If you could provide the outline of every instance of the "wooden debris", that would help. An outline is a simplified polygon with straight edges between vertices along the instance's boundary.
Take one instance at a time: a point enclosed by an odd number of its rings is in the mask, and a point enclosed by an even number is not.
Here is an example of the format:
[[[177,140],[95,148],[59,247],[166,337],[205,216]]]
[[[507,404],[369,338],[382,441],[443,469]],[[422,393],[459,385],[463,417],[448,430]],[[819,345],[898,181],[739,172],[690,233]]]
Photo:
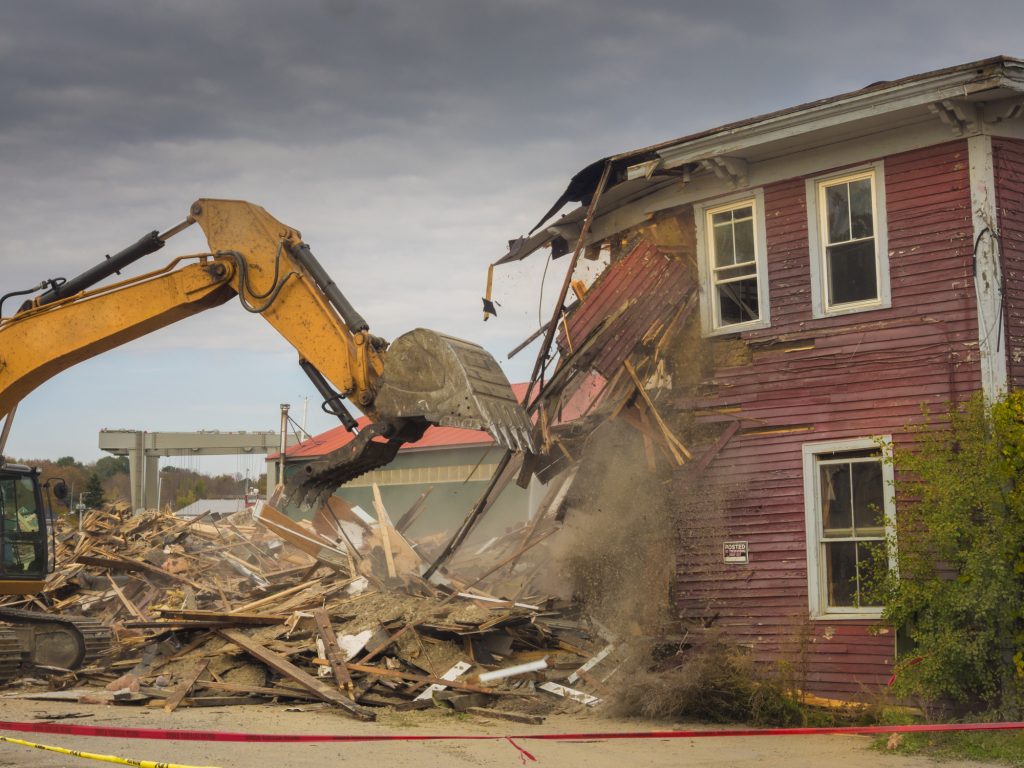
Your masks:
[[[595,706],[601,701],[599,698],[578,690],[549,681],[537,686],[540,690],[543,690],[588,706]]]
[[[435,486],[429,486],[419,497],[409,509],[395,524],[395,528],[399,533],[404,534],[407,530],[415,521],[425,507],[425,502]]]
[[[388,578],[395,578],[397,574],[390,538],[391,523],[382,501],[380,491],[378,486],[375,482],[372,487],[373,493],[374,508],[377,514],[379,525],[380,538],[386,561],[387,571]]]
[[[361,516],[328,506],[320,519],[320,533],[307,523],[274,521],[268,526],[241,512],[225,520],[209,516],[201,522],[181,521],[169,513],[149,511],[132,517],[108,512],[89,512],[87,529],[57,531],[59,566],[46,585],[48,600],[33,607],[115,623],[118,637],[113,652],[86,669],[60,677],[66,699],[88,703],[145,704],[167,708],[244,705],[262,701],[317,701],[364,720],[373,719],[372,705],[407,710],[434,707],[434,696],[444,694],[454,708],[488,707],[498,695],[523,694],[506,672],[526,664],[539,681],[547,679],[541,658],[559,659],[547,666],[556,681],[596,652],[577,622],[562,619],[542,595],[497,589],[487,580],[504,566],[519,574],[518,559],[557,531],[546,510],[523,526],[493,539],[479,554],[481,575],[465,579],[450,571],[438,575],[444,594],[417,575],[426,565],[410,542],[395,529],[381,504],[380,524],[352,522]],[[380,577],[356,575],[348,565],[325,564],[321,554],[342,522],[351,532],[351,561],[371,563],[371,549],[388,541],[397,578],[387,579],[384,557],[379,557]],[[109,683],[130,670],[139,688],[96,693],[84,686]],[[497,671],[484,680],[463,679],[473,662]],[[282,527],[288,527],[304,548],[278,536]],[[24,599],[6,595],[0,604],[24,604]],[[332,680],[316,679],[322,669]]]
[[[238,630],[223,629],[218,632],[228,640],[237,645],[251,655],[324,701],[337,705],[357,719],[371,721],[376,719],[374,714],[347,698],[339,692],[308,674],[283,657],[259,645]]]
[[[350,671],[364,672],[382,677],[391,677],[414,682],[434,684],[444,687],[449,687],[457,689],[480,693],[495,694],[499,692],[494,689],[482,687],[466,683],[430,676],[418,675],[392,670],[349,663],[348,667]]]
[[[319,608],[312,612],[325,648],[325,652],[334,674],[335,680],[339,687],[348,692],[350,698],[354,698],[354,690],[352,680],[345,665],[346,661],[331,625],[330,618],[325,609]]]
[[[459,661],[448,670],[441,676],[441,680],[448,681],[453,681],[470,669],[472,665],[464,661]],[[416,697],[416,700],[422,700],[431,698],[433,693],[444,690],[447,686],[439,682],[431,685]]]
[[[569,684],[575,684],[580,676],[590,672],[593,668],[607,657],[614,649],[614,644],[609,644],[597,654],[591,658],[577,670],[568,677]]]
[[[184,698],[191,690],[199,678],[208,668],[209,664],[209,660],[204,660],[193,669],[182,681],[165,703],[163,708],[165,712],[170,713],[174,711]]]

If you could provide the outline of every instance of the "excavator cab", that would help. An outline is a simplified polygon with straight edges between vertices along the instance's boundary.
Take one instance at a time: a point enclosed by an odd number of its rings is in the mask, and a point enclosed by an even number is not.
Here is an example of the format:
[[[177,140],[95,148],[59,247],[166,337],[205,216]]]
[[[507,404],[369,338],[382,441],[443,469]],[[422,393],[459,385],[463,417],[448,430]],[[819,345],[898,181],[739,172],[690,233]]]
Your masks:
[[[0,464],[0,594],[27,595],[42,591],[47,574],[53,570],[53,531],[52,498],[62,499],[67,497],[66,485],[59,480],[40,483],[38,469],[16,464]],[[94,661],[108,649],[111,641],[111,631],[94,620],[82,617],[64,617],[15,608],[0,607],[0,685],[25,667],[58,670],[76,669]]]
[[[0,528],[0,594],[23,594],[27,591],[25,582],[42,582],[51,568],[49,553],[50,525],[50,511],[44,504],[43,488],[39,482],[37,469],[21,465],[5,464],[0,468],[0,514],[2,521]]]

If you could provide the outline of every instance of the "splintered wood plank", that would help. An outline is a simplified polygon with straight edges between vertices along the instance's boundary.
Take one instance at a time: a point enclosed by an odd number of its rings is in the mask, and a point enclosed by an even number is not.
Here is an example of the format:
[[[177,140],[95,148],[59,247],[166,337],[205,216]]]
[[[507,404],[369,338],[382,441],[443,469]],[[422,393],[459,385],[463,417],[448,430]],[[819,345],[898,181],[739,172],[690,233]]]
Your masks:
[[[552,682],[546,682],[536,687],[540,689],[588,706],[595,706],[601,702],[600,698],[575,689]]]
[[[262,626],[281,624],[287,620],[287,615],[248,613],[227,613],[207,610],[187,609],[159,609],[160,617],[166,620],[205,621]]]
[[[291,680],[323,701],[336,705],[357,719],[371,721],[376,719],[375,714],[344,696],[341,692],[309,675],[282,656],[271,651],[258,644],[240,631],[229,629],[221,629],[217,632],[223,637],[236,645],[255,658]]]
[[[329,541],[314,531],[308,531],[269,503],[259,503],[253,516],[265,527],[300,550],[347,576],[348,563],[346,553],[338,549]]]
[[[182,681],[166,701],[164,705],[165,712],[170,713],[174,711],[196,683],[198,679],[207,669],[209,665],[209,660],[204,660],[195,667]]]
[[[129,599],[125,595],[111,575],[106,573],[108,580],[113,590],[121,602],[130,613],[143,622],[148,621],[148,617]]]
[[[378,520],[378,528],[385,556],[388,576],[391,578],[395,578],[397,574],[391,544],[389,532],[391,525],[389,517],[383,504],[380,491],[378,486],[375,482],[372,487],[373,493],[373,503]]]
[[[327,612],[323,607],[313,610],[313,616],[324,645],[324,649],[334,675],[337,685],[348,692],[350,697],[354,698],[354,690],[351,677],[345,664],[346,660],[339,646]]]
[[[317,696],[309,692],[277,687],[266,687],[214,681],[198,681],[194,687],[200,689],[206,689],[231,693],[241,693],[253,696],[274,697],[287,697],[308,700],[320,700]]]
[[[641,397],[648,407],[654,419],[662,431],[670,449],[677,458],[679,464],[681,465],[692,458],[692,454],[674,434],[662,418],[639,378],[631,363],[627,359],[623,364]]]
[[[100,553],[104,559],[111,560],[132,566],[131,570],[143,570],[154,575],[159,576],[186,584],[200,592],[207,593],[211,590],[192,580],[178,574],[174,574],[161,568],[154,566],[143,560],[133,560],[114,553],[111,553],[100,550]]]
[[[443,674],[440,679],[446,681],[453,681],[470,669],[472,665],[464,661],[459,661]],[[434,692],[438,692],[444,690],[447,686],[441,683],[434,683],[429,686],[416,697],[415,700],[423,700],[431,698]]]
[[[405,514],[399,519],[395,525],[395,529],[402,534],[413,524],[420,514],[429,495],[433,491],[433,486],[429,486],[419,497]]]
[[[346,665],[349,670],[378,676],[395,678],[413,682],[435,684],[454,689],[487,694],[499,694],[503,692],[493,689],[430,676],[417,675],[378,667],[350,663]]]
[[[213,632],[204,632],[197,637],[190,643],[174,654],[155,663],[150,671],[155,671],[170,663],[186,656],[197,649],[204,644],[213,636]]]

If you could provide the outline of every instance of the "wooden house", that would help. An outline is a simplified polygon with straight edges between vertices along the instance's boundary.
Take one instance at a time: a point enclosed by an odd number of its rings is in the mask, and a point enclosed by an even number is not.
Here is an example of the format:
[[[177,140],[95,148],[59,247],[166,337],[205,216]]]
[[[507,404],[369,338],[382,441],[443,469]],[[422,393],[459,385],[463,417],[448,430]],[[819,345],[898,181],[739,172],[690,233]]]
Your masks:
[[[727,490],[721,516],[684,522],[683,541],[710,541],[712,567],[691,552],[680,552],[675,598],[684,617],[704,616],[763,658],[797,664],[807,690],[833,697],[855,696],[884,685],[891,675],[898,633],[880,623],[880,608],[862,594],[861,576],[899,511],[892,500],[893,467],[883,459],[888,445],[907,442],[907,425],[921,419],[922,405],[936,412],[979,391],[994,397],[1024,380],[1024,61],[1000,57],[891,81],[603,159],[576,174],[563,197],[533,234],[515,242],[499,263],[511,262],[547,246],[558,257],[580,241],[587,255],[607,254],[611,265],[593,286],[640,303],[667,301],[655,293],[667,280],[626,279],[630,270],[664,270],[674,261],[691,285],[705,364],[697,377],[677,358],[670,401],[724,427],[704,475]],[[566,317],[569,329],[591,301],[588,293]],[[579,208],[552,219],[566,201],[580,202]]]

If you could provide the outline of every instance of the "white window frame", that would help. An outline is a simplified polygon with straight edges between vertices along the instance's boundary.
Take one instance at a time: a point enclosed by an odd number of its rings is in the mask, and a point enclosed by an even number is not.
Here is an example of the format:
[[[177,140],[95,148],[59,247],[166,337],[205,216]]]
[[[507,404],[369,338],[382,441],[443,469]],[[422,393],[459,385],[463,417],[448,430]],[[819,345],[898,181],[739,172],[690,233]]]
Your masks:
[[[826,562],[822,552],[825,545],[821,513],[818,457],[827,454],[880,449],[882,457],[882,474],[884,494],[885,539],[890,542],[895,534],[895,506],[893,495],[892,435],[811,443],[802,445],[809,610],[811,619],[876,619],[881,617],[882,606],[854,607],[849,606],[830,608],[827,604],[827,581]],[[896,570],[895,552],[889,551],[889,568]]]
[[[763,188],[759,188],[693,205],[696,232],[698,267],[701,284],[701,303],[702,331],[704,336],[724,335],[770,326]],[[751,321],[721,326],[717,322],[718,314],[711,259],[712,251],[710,240],[712,233],[709,223],[711,214],[741,207],[752,206],[756,272],[758,291],[759,319]]]
[[[891,307],[884,166],[883,160],[858,167],[829,174],[816,176],[806,180],[806,190],[810,259],[812,315],[815,319],[887,308]],[[828,298],[825,237],[828,230],[824,220],[826,211],[823,200],[825,186],[865,177],[872,178],[876,277],[878,292],[876,299],[830,306]]]

